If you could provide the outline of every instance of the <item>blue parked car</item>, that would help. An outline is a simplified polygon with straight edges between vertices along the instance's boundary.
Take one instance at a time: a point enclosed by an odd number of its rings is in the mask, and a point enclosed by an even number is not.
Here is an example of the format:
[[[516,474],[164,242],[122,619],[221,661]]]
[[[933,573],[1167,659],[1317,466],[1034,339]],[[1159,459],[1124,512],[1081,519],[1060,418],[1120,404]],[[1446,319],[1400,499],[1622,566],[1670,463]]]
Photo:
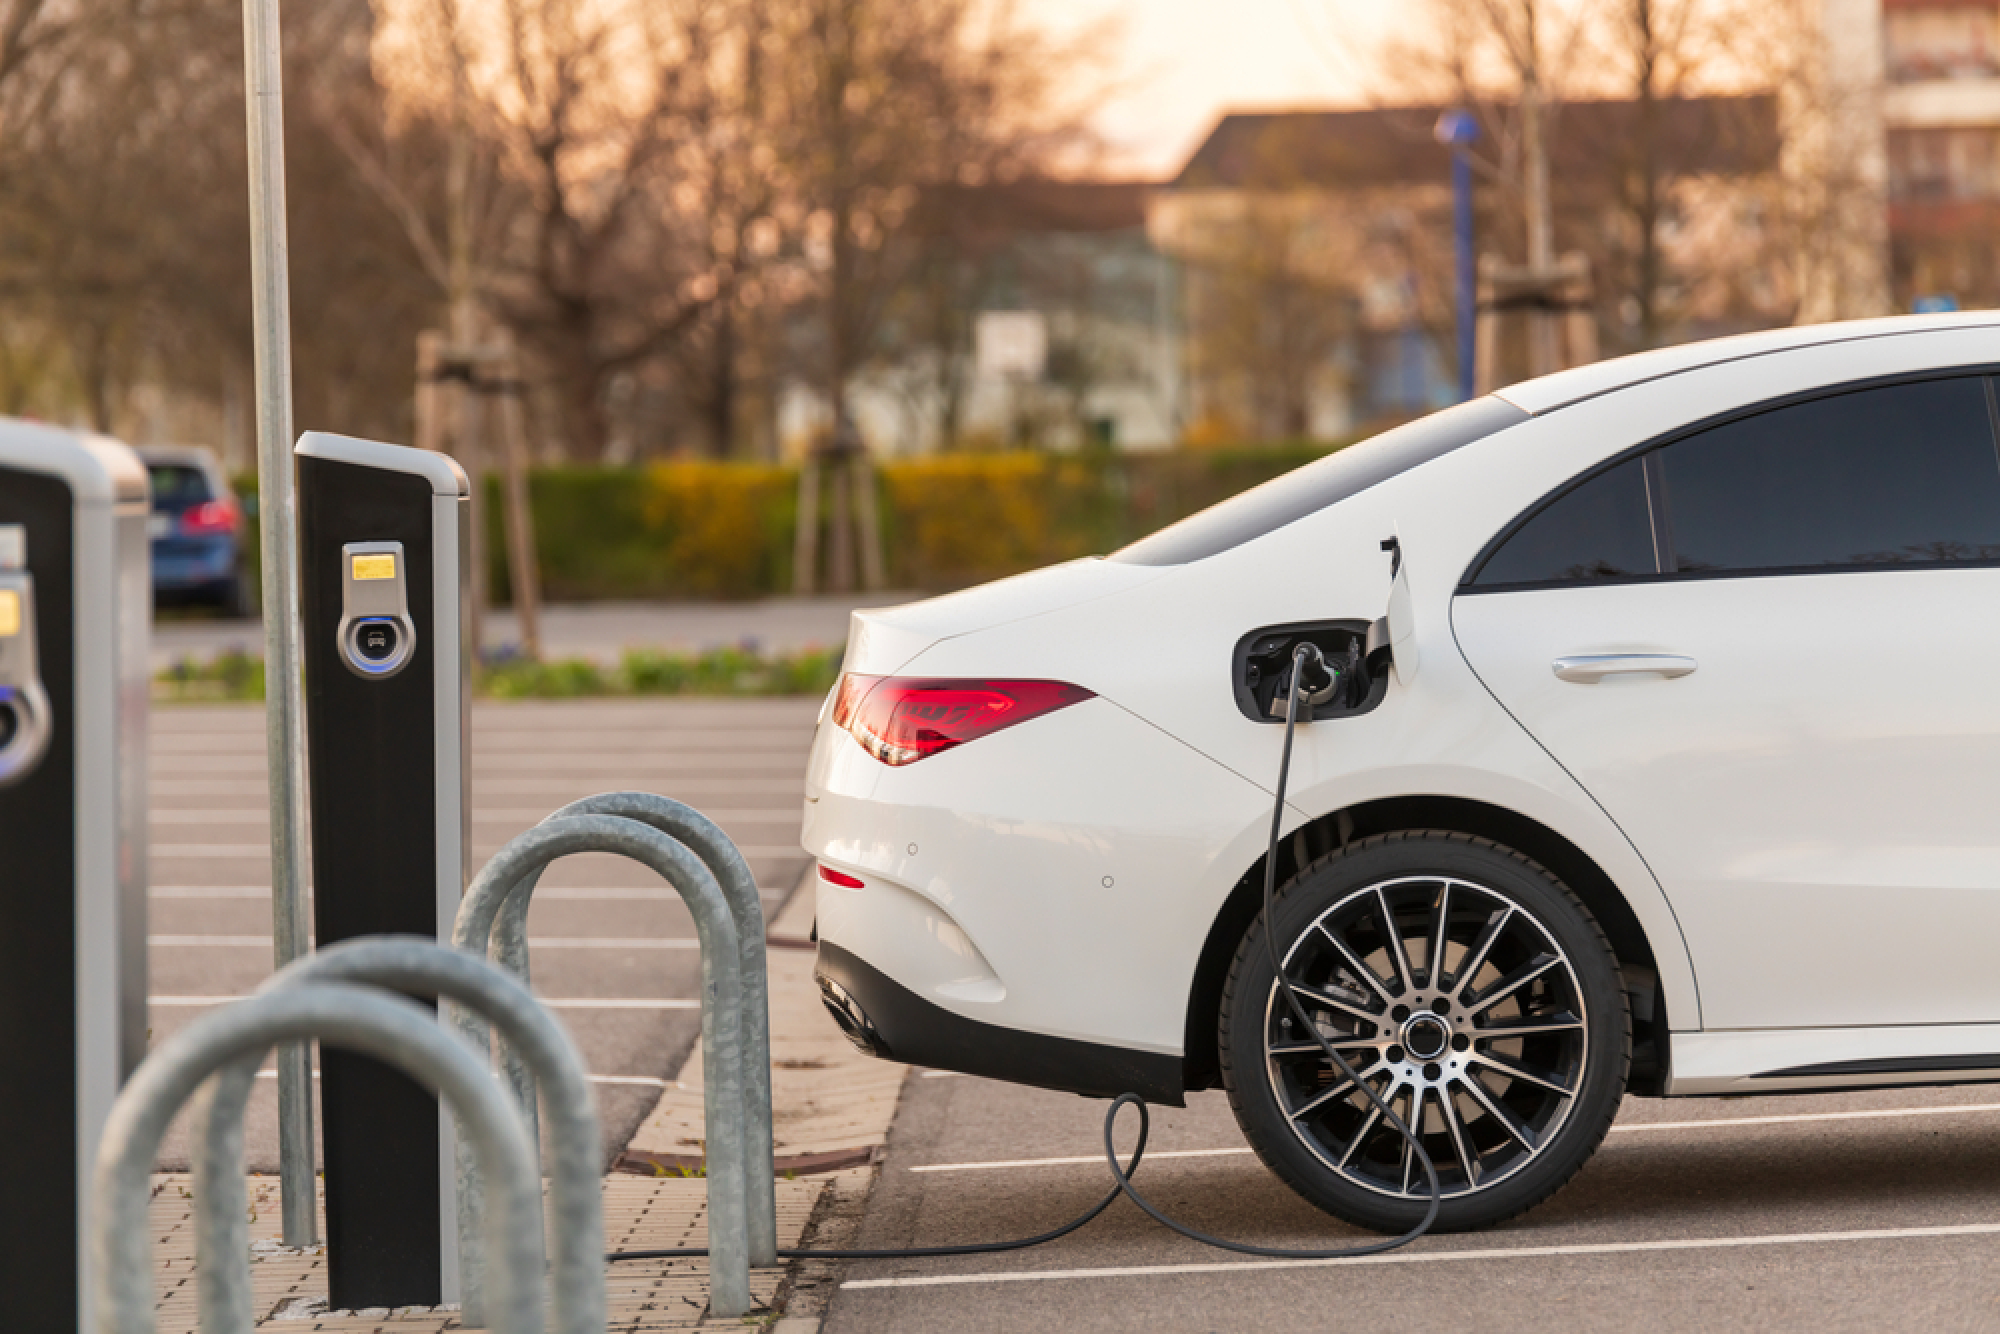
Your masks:
[[[200,602],[219,607],[229,616],[246,617],[256,614],[254,591],[245,569],[243,512],[214,453],[206,448],[182,446],[147,446],[137,451],[148,469],[152,486],[151,561],[156,606]]]

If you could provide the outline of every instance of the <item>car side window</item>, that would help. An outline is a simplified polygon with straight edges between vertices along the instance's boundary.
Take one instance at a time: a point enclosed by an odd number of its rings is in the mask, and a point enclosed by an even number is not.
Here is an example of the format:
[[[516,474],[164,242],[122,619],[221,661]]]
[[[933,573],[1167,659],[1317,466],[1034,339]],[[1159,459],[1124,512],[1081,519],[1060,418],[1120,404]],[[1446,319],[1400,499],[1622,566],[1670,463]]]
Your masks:
[[[1584,582],[1657,573],[1658,569],[1643,458],[1633,458],[1589,479],[1558,496],[1521,526],[1483,565],[1472,583],[1477,587]]]
[[[1668,550],[1676,573],[1711,573],[1822,569],[2000,560],[2000,470],[1983,378],[1965,377],[1881,386],[1793,404],[1717,426],[1659,449]]]

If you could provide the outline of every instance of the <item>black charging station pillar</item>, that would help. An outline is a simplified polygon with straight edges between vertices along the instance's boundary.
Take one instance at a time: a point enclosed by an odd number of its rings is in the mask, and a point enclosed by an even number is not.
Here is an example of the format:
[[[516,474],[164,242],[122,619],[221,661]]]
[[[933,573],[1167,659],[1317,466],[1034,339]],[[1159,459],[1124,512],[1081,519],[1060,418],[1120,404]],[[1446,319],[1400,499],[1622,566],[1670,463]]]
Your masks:
[[[317,945],[378,933],[414,933],[448,940],[466,875],[469,824],[465,792],[469,652],[466,600],[469,485],[459,466],[441,454],[308,431],[296,445],[302,623],[312,844],[314,922]],[[350,1053],[322,1050],[320,1092],[330,1306],[339,1310],[457,1302],[456,1229],[449,1119],[433,1098],[390,1067]]]
[[[112,441],[0,419],[0,1147],[6,1179],[0,1195],[0,1325],[25,1331],[95,1328],[88,1306],[88,1200],[97,1141],[118,1089],[146,1047],[146,741],[151,600],[147,474],[134,453]]]

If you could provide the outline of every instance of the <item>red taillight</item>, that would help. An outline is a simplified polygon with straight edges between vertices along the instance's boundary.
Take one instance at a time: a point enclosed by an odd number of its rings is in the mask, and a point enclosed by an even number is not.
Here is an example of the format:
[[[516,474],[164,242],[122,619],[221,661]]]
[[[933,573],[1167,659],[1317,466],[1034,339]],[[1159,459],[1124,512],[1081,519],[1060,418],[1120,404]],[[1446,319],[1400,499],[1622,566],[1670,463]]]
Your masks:
[[[235,501],[225,498],[194,505],[182,513],[179,523],[180,533],[185,536],[206,536],[236,532],[239,515]]]
[[[906,765],[1005,728],[1094,697],[1093,692],[1066,683],[1043,680],[888,678],[848,674],[842,678],[834,712],[834,723],[849,731],[872,756],[891,766]]]
[[[817,867],[820,878],[836,886],[853,889],[865,888],[865,884],[860,878],[837,871],[822,864]]]

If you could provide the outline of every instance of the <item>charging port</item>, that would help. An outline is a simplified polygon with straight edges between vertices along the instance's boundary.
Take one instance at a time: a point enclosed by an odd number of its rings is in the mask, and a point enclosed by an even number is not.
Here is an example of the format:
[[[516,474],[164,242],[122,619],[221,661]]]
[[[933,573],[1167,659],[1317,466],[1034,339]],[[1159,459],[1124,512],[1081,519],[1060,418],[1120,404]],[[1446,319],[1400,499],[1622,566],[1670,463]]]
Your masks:
[[[1283,723],[1294,646],[1303,640],[1319,647],[1327,665],[1341,673],[1341,679],[1331,698],[1313,707],[1313,718],[1326,719],[1365,713],[1378,705],[1386,691],[1385,659],[1370,642],[1370,623],[1356,619],[1266,626],[1252,631],[1237,641],[1232,657],[1232,680],[1237,706],[1246,717],[1261,723]]]

